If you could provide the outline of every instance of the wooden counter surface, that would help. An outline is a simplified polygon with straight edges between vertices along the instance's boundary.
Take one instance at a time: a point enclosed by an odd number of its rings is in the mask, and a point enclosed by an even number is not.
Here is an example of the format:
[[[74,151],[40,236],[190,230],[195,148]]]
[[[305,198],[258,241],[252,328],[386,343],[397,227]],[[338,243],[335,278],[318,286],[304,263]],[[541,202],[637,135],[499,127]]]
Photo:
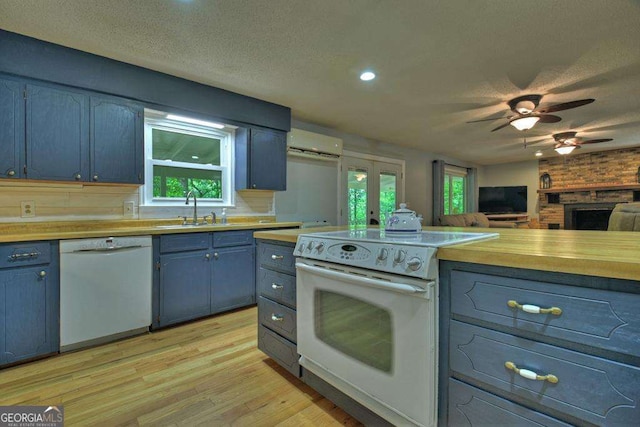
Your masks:
[[[577,230],[504,229],[497,228],[424,227],[424,231],[496,232],[500,234],[500,238],[439,248],[437,255],[439,259],[538,270],[634,280],[640,282],[640,233],[634,232],[587,231]],[[342,227],[306,228],[305,229],[258,231],[253,234],[257,238],[295,243],[298,234],[346,229]]]
[[[224,225],[220,224],[213,225],[192,227],[179,225],[181,221],[156,219],[140,220],[132,220],[57,222],[5,223],[0,223],[0,242],[18,242],[44,240],[57,240],[83,238],[169,234],[195,232],[223,231],[249,229],[265,229],[298,227],[302,224],[298,222],[262,222],[257,218],[247,217],[243,218],[229,218],[229,223]]]

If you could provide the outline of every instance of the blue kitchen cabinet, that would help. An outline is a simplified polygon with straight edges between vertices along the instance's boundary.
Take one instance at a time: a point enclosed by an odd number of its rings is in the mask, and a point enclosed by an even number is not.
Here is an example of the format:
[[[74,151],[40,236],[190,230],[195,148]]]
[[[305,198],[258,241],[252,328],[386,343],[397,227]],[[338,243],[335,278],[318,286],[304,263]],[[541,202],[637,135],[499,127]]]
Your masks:
[[[211,298],[212,313],[216,313],[256,303],[255,280],[255,249],[253,245],[248,246],[232,247],[216,249],[213,255],[213,276]]]
[[[168,254],[160,256],[159,293],[159,311],[156,324],[161,327],[205,316],[210,313],[211,279],[211,256],[208,250]]]
[[[255,304],[255,247],[252,230],[234,230],[232,231],[184,233],[163,235],[154,238],[153,251],[156,266],[153,279],[153,328],[158,328],[249,305]]]
[[[57,245],[46,242],[23,244],[4,244],[0,246],[0,365],[10,364],[43,356],[59,351],[59,283]]]
[[[94,182],[102,182],[140,184],[144,184],[144,150],[143,127],[144,118],[142,106],[119,98],[91,96],[90,129],[90,149],[91,169],[90,180]]]
[[[4,79],[0,79],[0,178],[19,178],[22,174],[21,159],[24,148],[24,112],[23,85],[16,81]]]
[[[30,179],[66,181],[86,181],[89,175],[89,128],[88,111],[89,99],[86,94],[69,90],[31,84],[26,84],[26,177]]]
[[[286,190],[286,132],[261,128],[239,128],[236,133],[236,169],[235,173],[237,190],[250,189],[272,190],[281,191]]]

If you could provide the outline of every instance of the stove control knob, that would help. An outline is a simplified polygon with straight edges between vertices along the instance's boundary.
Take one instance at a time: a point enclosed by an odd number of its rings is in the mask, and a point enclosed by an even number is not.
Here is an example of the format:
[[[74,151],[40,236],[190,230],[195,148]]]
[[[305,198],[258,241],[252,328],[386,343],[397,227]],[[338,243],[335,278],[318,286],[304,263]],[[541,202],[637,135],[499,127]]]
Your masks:
[[[405,258],[406,254],[406,251],[402,250],[398,250],[395,255],[394,260],[395,263],[398,264],[403,262]]]
[[[307,245],[307,251],[311,251],[314,247],[315,246],[315,242],[313,241],[309,241],[309,243]]]
[[[304,251],[305,245],[302,243],[300,244],[298,249],[300,253],[303,253]]]
[[[384,248],[380,248],[377,255],[377,259],[381,261],[386,260],[388,256],[388,249]]]
[[[407,265],[411,270],[416,271],[422,266],[422,261],[420,258],[416,257],[412,257],[407,263]]]
[[[315,248],[318,253],[320,253],[322,252],[324,248],[324,244],[323,242],[319,242],[316,246]]]

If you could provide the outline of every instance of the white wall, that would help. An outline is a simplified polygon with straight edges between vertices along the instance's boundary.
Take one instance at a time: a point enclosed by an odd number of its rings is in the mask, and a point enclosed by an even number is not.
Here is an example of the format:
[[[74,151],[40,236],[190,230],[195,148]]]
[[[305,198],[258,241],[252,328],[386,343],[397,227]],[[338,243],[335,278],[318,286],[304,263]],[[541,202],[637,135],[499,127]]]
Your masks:
[[[529,216],[537,218],[539,213],[538,202],[538,195],[537,191],[539,188],[538,163],[537,159],[531,161],[485,166],[478,167],[478,180],[479,186],[514,186],[527,185],[527,212]]]
[[[464,167],[472,167],[476,165],[432,153],[398,146],[366,138],[356,135],[342,132],[329,128],[292,119],[292,127],[343,139],[345,150],[362,153],[398,159],[405,160],[405,201],[410,208],[423,215],[426,225],[430,225],[432,214],[432,162],[437,159],[445,160],[450,163]],[[313,182],[309,178],[302,176],[297,178],[312,186]],[[278,203],[276,199],[276,211],[278,214]]]

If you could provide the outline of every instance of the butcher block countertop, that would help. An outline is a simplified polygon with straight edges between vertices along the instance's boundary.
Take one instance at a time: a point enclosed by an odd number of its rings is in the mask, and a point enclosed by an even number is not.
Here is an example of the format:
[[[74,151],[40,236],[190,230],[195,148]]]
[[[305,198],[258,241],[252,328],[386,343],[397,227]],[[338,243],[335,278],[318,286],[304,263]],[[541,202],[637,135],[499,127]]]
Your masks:
[[[634,232],[587,231],[577,230],[507,229],[494,228],[424,227],[424,231],[455,231],[500,233],[500,238],[455,245],[439,248],[437,255],[440,260],[458,261],[499,266],[568,273],[640,281],[640,233]],[[253,234],[255,238],[295,243],[299,233],[323,232],[344,229],[339,227],[323,227],[302,229],[257,231]]]
[[[72,221],[38,222],[0,223],[0,242],[15,242],[102,237],[169,234],[195,232],[223,231],[249,229],[265,229],[298,227],[302,224],[298,222],[275,222],[275,217],[230,217],[227,224],[219,224],[203,226],[181,226],[181,220],[169,219],[118,220]]]

